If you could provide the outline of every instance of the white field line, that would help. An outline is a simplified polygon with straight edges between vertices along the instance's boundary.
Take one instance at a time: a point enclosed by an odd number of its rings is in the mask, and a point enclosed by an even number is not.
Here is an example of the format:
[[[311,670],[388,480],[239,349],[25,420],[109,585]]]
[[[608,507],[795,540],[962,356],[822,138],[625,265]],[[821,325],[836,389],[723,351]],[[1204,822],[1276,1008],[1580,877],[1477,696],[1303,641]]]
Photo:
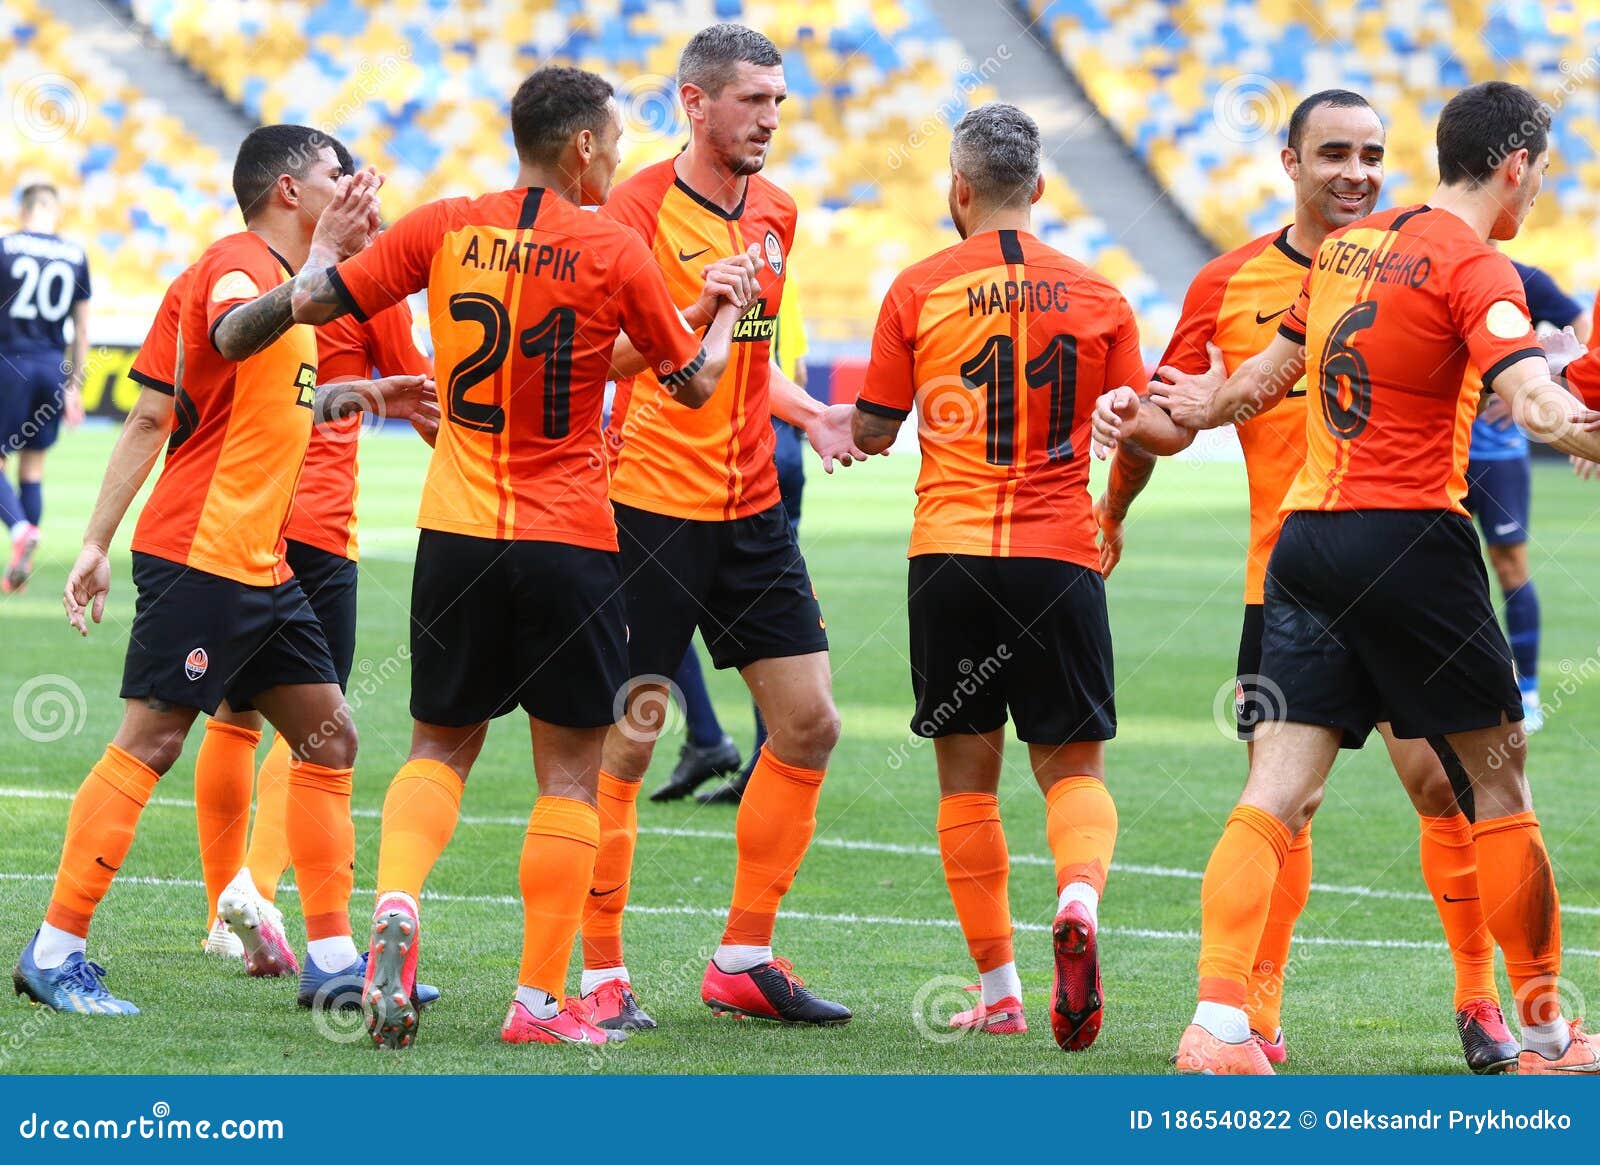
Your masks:
[[[827,924],[952,929],[958,925],[954,918],[929,919],[849,914],[825,914],[783,910],[778,915],[780,919]],[[1358,939],[1296,935],[1295,945],[1372,949],[1449,950],[1446,943],[1426,940]],[[1107,926],[1098,932],[1108,937],[1199,942],[1199,933],[1192,930],[1179,931]],[[627,910],[642,915],[726,918],[725,909],[685,905],[667,906],[642,906],[629,902]],[[522,907],[521,898],[502,895],[453,895],[425,891],[422,898],[427,901]],[[116,886],[205,888],[200,880],[126,875],[116,880]],[[53,882],[54,874],[0,872],[0,882]],[[1042,924],[1013,921],[1016,931],[1046,933],[1051,927]],[[1600,950],[1564,947],[1564,955],[1576,957],[1600,957]],[[353,892],[362,896],[375,895],[376,890],[358,889]],[[297,893],[296,886],[284,885],[279,892]]]
[[[814,848],[939,858],[939,850],[935,846],[901,844],[817,835],[810,844]],[[1431,895],[1423,892],[1312,882],[1311,890],[1327,894],[1384,900],[1432,902]],[[1112,868],[1118,874],[1199,881],[1203,878],[1203,872],[1183,868],[1114,862]],[[639,835],[733,842],[734,832],[667,827],[639,827]],[[15,787],[0,787],[0,799],[69,800],[76,794],[62,790],[45,790]],[[458,822],[463,825],[526,828],[526,817],[461,815]],[[1012,853],[1011,865],[1053,867],[1052,857]],[[167,808],[194,809],[194,800],[154,797],[147,804]],[[1600,907],[1562,903],[1562,914],[1577,916],[1600,916]],[[353,809],[353,816],[364,819],[382,818],[379,809]]]

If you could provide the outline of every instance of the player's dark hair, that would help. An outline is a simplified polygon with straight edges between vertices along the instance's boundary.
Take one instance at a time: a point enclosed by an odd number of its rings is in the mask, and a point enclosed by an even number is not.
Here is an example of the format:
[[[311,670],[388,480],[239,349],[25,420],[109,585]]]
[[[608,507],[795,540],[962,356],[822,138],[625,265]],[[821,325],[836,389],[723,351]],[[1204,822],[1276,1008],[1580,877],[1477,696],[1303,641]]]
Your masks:
[[[519,158],[528,162],[551,162],[577,133],[586,129],[599,134],[607,116],[607,104],[614,92],[612,84],[596,74],[580,69],[562,66],[548,66],[531,73],[518,88],[510,106],[512,134]]]
[[[680,55],[677,73],[678,85],[693,84],[714,99],[735,78],[739,64],[744,63],[765,67],[782,65],[782,54],[773,42],[763,34],[740,24],[723,22],[704,28],[692,37]]]
[[[334,137],[311,127],[289,124],[261,126],[246,136],[239,149],[232,177],[233,193],[247,223],[265,206],[278,177],[285,174],[298,178],[305,177],[323,147],[333,151],[344,173],[354,173],[354,163],[349,151]]]
[[[1509,155],[1526,148],[1531,159],[1546,153],[1554,109],[1521,86],[1497,80],[1470,86],[1454,96],[1444,107],[1437,122],[1436,139],[1441,183],[1447,185],[1482,184]]]
[[[1301,101],[1292,112],[1288,125],[1287,144],[1289,148],[1299,154],[1307,123],[1312,112],[1324,106],[1335,108],[1371,108],[1369,101],[1359,93],[1344,89],[1326,89],[1310,95]]]
[[[1003,206],[1026,205],[1031,201],[1040,171],[1041,138],[1038,126],[1030,116],[1014,105],[1000,102],[993,102],[967,112],[957,123],[952,134],[951,166],[972,185],[977,196],[986,203]]]
[[[19,191],[18,198],[20,209],[24,212],[30,211],[47,197],[60,201],[59,189],[53,184],[46,182],[35,182],[25,186]]]

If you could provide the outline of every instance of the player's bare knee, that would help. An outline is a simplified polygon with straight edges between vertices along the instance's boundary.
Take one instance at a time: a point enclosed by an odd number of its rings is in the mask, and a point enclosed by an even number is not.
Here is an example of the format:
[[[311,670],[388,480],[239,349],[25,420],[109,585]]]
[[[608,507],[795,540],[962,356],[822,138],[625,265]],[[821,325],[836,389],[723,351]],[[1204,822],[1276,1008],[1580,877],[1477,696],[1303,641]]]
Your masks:
[[[291,750],[307,762],[331,769],[349,769],[354,767],[357,752],[358,738],[356,727],[346,708],[340,706],[343,714],[332,717],[307,736],[297,748],[291,741]]]
[[[775,749],[781,749],[784,755],[803,758],[796,762],[810,768],[821,769],[825,767],[840,737],[841,721],[832,700],[808,706],[808,708],[785,718],[784,723],[775,727],[769,721],[769,732],[774,742]]]
[[[164,775],[176,764],[181,755],[185,738],[183,734],[168,732],[142,734],[139,738],[117,745],[159,775]]]

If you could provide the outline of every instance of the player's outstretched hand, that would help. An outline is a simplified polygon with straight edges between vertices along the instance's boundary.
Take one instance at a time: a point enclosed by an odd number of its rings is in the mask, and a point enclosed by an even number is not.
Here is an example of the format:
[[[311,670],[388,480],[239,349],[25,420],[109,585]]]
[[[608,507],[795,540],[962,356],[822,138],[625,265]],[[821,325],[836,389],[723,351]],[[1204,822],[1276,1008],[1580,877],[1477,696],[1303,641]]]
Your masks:
[[[312,249],[330,253],[340,261],[363,250],[378,228],[380,215],[377,192],[384,180],[371,167],[339,179],[336,184],[334,195],[318,220],[312,239]]]
[[[368,400],[367,410],[383,417],[410,421],[416,419],[432,425],[436,433],[439,415],[435,381],[430,377],[421,375],[399,375],[372,380],[372,397]]]
[[[1540,343],[1550,367],[1552,375],[1560,375],[1572,361],[1585,354],[1586,350],[1569,325],[1558,332],[1541,337]]]
[[[87,636],[86,614],[96,624],[101,623],[111,580],[108,557],[104,550],[96,546],[85,545],[69,573],[64,589],[63,602],[70,625],[82,635]]]
[[[1207,348],[1210,366],[1204,373],[1197,375],[1187,373],[1168,365],[1161,366],[1150,384],[1150,400],[1166,411],[1178,425],[1197,431],[1210,427],[1209,410],[1210,402],[1227,378],[1221,350],[1209,342]]]
[[[64,421],[70,429],[75,429],[82,425],[86,414],[81,389],[74,385],[68,385],[64,394]]]
[[[830,406],[815,415],[805,427],[804,431],[810,444],[822,461],[825,472],[832,474],[834,462],[847,467],[858,461],[865,461],[868,455],[855,444],[852,434],[853,405],[843,403]]]
[[[434,417],[429,418],[414,414],[409,420],[412,427],[431,449],[435,447],[437,439],[440,422],[436,409]]]
[[[1573,455],[1568,458],[1575,475],[1579,480],[1588,481],[1600,478],[1600,463]]]
[[[749,253],[741,253],[712,262],[703,271],[705,283],[698,305],[700,313],[709,320],[725,300],[743,309],[759,290],[754,260]]]
[[[1124,539],[1124,522],[1111,518],[1104,493],[1096,501],[1094,507],[1094,515],[1100,531],[1100,555],[1102,576],[1108,578],[1119,561],[1122,554]]]
[[[1097,459],[1106,460],[1115,448],[1126,426],[1130,426],[1137,418],[1141,400],[1132,387],[1122,386],[1102,394],[1098,399],[1093,413],[1091,425],[1091,450]]]

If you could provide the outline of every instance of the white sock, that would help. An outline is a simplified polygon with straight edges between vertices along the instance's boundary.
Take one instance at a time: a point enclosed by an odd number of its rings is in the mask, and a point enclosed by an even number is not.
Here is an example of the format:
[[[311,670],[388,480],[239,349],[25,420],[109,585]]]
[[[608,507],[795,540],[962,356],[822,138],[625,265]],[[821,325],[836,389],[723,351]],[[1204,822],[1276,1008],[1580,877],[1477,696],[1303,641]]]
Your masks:
[[[980,973],[982,1001],[985,1005],[993,1005],[1010,996],[1020,1000],[1022,988],[1014,960],[990,971]]]
[[[10,528],[10,533],[13,540],[21,536],[32,525],[24,518],[13,524]]]
[[[1077,881],[1068,884],[1061,892],[1058,899],[1058,911],[1074,901],[1083,904],[1092,923],[1098,928],[1098,915],[1099,893],[1091,886],[1085,882]]]
[[[375,907],[375,914],[384,910],[392,901],[395,905],[405,907],[413,917],[420,915],[417,901],[404,891],[387,891],[379,894]]]
[[[736,973],[752,969],[773,959],[772,948],[768,946],[726,945],[719,945],[713,957],[715,963],[723,972]]]
[[[73,952],[86,952],[86,939],[43,922],[40,927],[34,946],[34,962],[42,969],[53,969],[60,966]]]
[[[516,1001],[522,1004],[536,1019],[550,1019],[555,1017],[560,1009],[555,997],[540,989],[530,987],[518,986],[515,995]]]
[[[347,968],[360,957],[350,935],[345,935],[308,941],[307,956],[323,971],[337,972]]]
[[[1522,1048],[1536,1052],[1548,1059],[1558,1059],[1565,1054],[1570,1043],[1570,1024],[1560,1016],[1546,1024],[1521,1024]]]
[[[1192,1022],[1200,1026],[1225,1043],[1243,1044],[1251,1037],[1248,1017],[1242,1009],[1212,1002],[1199,1002]]]
[[[581,975],[580,995],[587,996],[603,983],[619,979],[632,985],[627,969],[623,964],[615,967],[592,969],[585,968]]]

